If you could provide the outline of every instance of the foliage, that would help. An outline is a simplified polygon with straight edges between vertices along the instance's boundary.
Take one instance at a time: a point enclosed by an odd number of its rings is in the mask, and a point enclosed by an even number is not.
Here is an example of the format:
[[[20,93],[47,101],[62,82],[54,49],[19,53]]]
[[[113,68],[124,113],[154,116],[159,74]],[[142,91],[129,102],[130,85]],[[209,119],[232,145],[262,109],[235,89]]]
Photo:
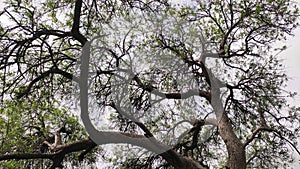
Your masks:
[[[78,111],[72,102],[77,100],[80,73],[81,53],[86,41],[92,41],[90,72],[90,115],[93,123],[99,130],[112,130],[143,135],[146,127],[156,139],[170,146],[183,157],[188,157],[205,167],[220,168],[230,165],[230,140],[234,139],[245,152],[247,168],[268,168],[285,167],[293,161],[291,148],[300,154],[296,147],[299,134],[299,109],[289,105],[288,98],[297,94],[284,90],[288,79],[279,53],[287,47],[273,48],[278,41],[286,40],[298,25],[297,20],[299,13],[298,7],[291,0],[263,0],[191,1],[179,4],[172,1],[124,0],[94,1],[69,0],[57,1],[52,0],[38,1],[8,1],[0,15],[2,19],[0,26],[0,70],[1,102],[0,115],[1,141],[0,154],[27,153],[43,153],[43,142],[47,140],[53,143],[54,132],[64,126],[70,133],[64,135],[63,143],[67,145],[88,138],[86,132],[75,115]],[[114,151],[102,159],[110,162],[116,168],[173,168],[165,157],[136,146],[118,145]],[[28,160],[0,162],[1,167],[14,168],[25,166],[29,168],[43,168],[51,165],[49,161],[32,159]],[[64,165],[80,165],[78,158],[79,154],[71,153],[64,160]],[[95,148],[85,156],[86,163],[93,163],[100,153],[99,149]],[[221,122],[224,117],[228,118],[225,126],[230,126],[225,134]],[[218,123],[211,127],[206,125],[209,119],[216,119]],[[214,100],[220,101],[222,109],[221,116]],[[214,89],[214,80],[219,83],[218,89]],[[230,138],[226,137],[228,133],[232,134]]]
[[[66,107],[58,106],[58,101],[54,99],[48,99],[36,94],[37,95],[32,95],[27,99],[23,99],[11,101],[8,100],[1,104],[1,110],[0,108],[1,116],[0,122],[1,128],[1,154],[14,153],[33,153],[42,152],[46,153],[51,151],[43,146],[43,141],[47,140],[53,142],[54,140],[54,129],[57,129],[62,126],[65,126],[70,133],[63,135],[63,141],[66,143],[82,139],[86,137],[86,133],[78,122],[78,118],[67,111]],[[49,160],[22,160],[18,161],[0,162],[1,168],[20,168],[24,167],[33,168],[46,168],[50,166]],[[71,162],[74,166],[79,164],[77,161],[73,161],[76,155],[71,155],[73,156],[67,157],[67,161]],[[87,161],[91,161],[96,157],[91,156]]]

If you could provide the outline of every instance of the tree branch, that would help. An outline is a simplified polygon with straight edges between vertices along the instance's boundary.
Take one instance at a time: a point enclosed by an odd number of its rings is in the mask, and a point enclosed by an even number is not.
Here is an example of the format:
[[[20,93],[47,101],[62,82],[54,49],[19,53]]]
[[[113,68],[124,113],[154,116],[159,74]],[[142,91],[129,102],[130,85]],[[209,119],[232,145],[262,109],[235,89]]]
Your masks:
[[[161,155],[165,160],[175,167],[179,169],[196,169],[203,168],[199,163],[194,161],[190,159],[188,163],[186,158],[180,155],[169,147],[169,146],[157,140],[153,137],[147,137],[131,133],[100,131],[96,129],[92,123],[90,118],[88,109],[89,105],[88,98],[88,80],[90,49],[90,42],[86,42],[86,46],[83,50],[81,57],[80,78],[80,100],[81,114],[80,116],[84,125],[86,130],[94,142],[99,145],[106,144],[120,143],[124,143],[131,144],[137,146],[142,147],[148,150]]]
[[[248,136],[244,144],[243,145],[244,148],[248,145],[254,140],[256,135],[260,132],[263,131],[267,131],[271,132],[275,130],[268,127],[262,126],[254,130],[252,134]]]
[[[84,139],[86,140],[77,141],[69,144],[61,145],[60,144],[59,151],[52,153],[26,153],[10,154],[6,154],[0,155],[0,161],[7,160],[17,160],[36,159],[48,159],[53,161],[53,163],[51,167],[51,169],[53,169],[59,166],[61,166],[61,163],[65,155],[74,152],[76,152],[89,149],[92,147],[95,147],[96,144],[90,139]]]
[[[31,159],[50,159],[52,158],[54,154],[37,153],[23,153],[21,154],[6,154],[0,155],[0,161],[7,160],[14,160]]]
[[[210,103],[211,99],[210,92],[208,92],[198,89],[191,89],[186,92],[181,92],[183,93],[178,92],[170,93],[161,92],[153,87],[152,86],[144,85],[140,79],[136,74],[133,78],[137,83],[138,86],[147,91],[161,97],[171,99],[186,99],[192,96],[200,96],[206,98]]]
[[[43,73],[42,74],[31,81],[25,90],[18,94],[17,99],[19,99],[26,95],[28,95],[30,91],[34,84],[45,78],[51,74],[57,74],[61,75],[66,78],[70,80],[72,80],[78,83],[79,83],[79,81],[78,77],[72,75],[72,74],[65,71],[61,70],[57,68],[53,69],[51,69]]]
[[[81,34],[79,30],[80,26],[80,19],[82,4],[82,0],[76,0],[75,4],[74,15],[72,28],[71,32],[74,38],[77,40],[83,45],[87,42],[87,39]]]
[[[255,137],[258,133],[263,131],[274,132],[274,134],[275,134],[282,139],[286,141],[293,147],[296,152],[300,155],[300,151],[298,149],[292,142],[281,135],[281,133],[276,130],[265,126],[262,126],[254,130],[252,134],[251,135],[247,137],[247,139],[244,144],[244,148],[245,147],[251,143],[255,138]]]
[[[146,138],[145,136],[132,133],[116,132],[100,132],[100,137],[104,138],[97,144],[102,145],[104,144],[119,143],[130,143],[147,149],[159,153],[163,158],[177,169],[202,169],[205,168],[193,160],[182,156],[175,151],[171,149],[167,150],[168,151],[163,151],[165,146],[163,143],[160,143],[154,139],[150,138]],[[48,159],[52,160],[54,165],[50,168],[54,168],[58,166],[57,160],[61,160],[61,157],[63,157],[67,154],[84,150],[90,150],[91,147],[96,147],[98,145],[90,139],[86,139],[63,145],[59,145],[59,149],[57,152],[49,154],[41,153],[35,153],[13,154],[8,154],[0,155],[0,161],[7,160],[35,159]]]

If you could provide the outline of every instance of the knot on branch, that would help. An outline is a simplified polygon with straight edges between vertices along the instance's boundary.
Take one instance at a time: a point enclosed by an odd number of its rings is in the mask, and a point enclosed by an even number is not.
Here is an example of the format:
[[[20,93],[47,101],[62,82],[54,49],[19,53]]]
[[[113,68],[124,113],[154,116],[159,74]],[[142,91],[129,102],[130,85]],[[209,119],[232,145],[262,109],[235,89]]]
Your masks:
[[[194,132],[199,132],[201,128],[201,127],[205,125],[205,120],[201,119],[200,120],[196,119],[195,120],[193,124],[193,126],[190,130],[189,133]]]
[[[57,130],[54,134],[54,143],[52,143],[52,144],[47,141],[44,141],[43,144],[47,145],[50,150],[56,152],[60,150],[63,144],[62,145],[61,133],[65,133],[69,134],[69,133],[66,129],[65,127],[61,127],[61,128]]]

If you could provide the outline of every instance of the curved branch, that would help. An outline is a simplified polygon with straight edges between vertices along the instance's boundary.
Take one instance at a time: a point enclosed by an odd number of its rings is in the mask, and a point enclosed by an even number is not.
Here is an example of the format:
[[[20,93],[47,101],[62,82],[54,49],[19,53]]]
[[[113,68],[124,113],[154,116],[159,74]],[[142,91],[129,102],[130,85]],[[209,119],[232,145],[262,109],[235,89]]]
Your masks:
[[[275,130],[268,127],[263,126],[261,127],[260,127],[254,130],[252,134],[251,135],[247,137],[247,139],[243,145],[244,148],[252,142],[255,138],[255,137],[259,132],[264,131],[268,131],[270,132],[275,131]]]
[[[300,152],[296,146],[290,141],[284,137],[277,131],[276,130],[269,127],[263,126],[260,127],[254,130],[252,134],[251,135],[247,137],[247,139],[244,144],[244,148],[245,147],[248,145],[254,140],[256,135],[260,132],[265,131],[272,132],[282,139],[286,141],[293,147],[296,152],[300,155]]]
[[[131,144],[137,146],[142,147],[148,150],[161,155],[166,161],[178,169],[195,169],[204,168],[198,163],[191,159],[187,159],[175,151],[170,147],[164,143],[160,142],[153,137],[144,136],[131,133],[100,131],[96,129],[94,125],[93,125],[89,116],[89,112],[88,91],[88,74],[89,70],[90,48],[90,42],[87,42],[84,48],[81,56],[80,77],[80,96],[81,118],[86,130],[94,142],[99,145],[106,144],[120,143],[124,143]]]
[[[72,80],[78,83],[79,83],[79,81],[78,77],[72,75],[72,74],[65,71],[61,70],[57,68],[53,69],[51,69],[43,73],[39,76],[32,80],[24,91],[18,94],[17,99],[19,99],[26,95],[28,95],[30,91],[34,84],[45,78],[51,74],[57,74],[61,75],[66,78],[70,80]]]

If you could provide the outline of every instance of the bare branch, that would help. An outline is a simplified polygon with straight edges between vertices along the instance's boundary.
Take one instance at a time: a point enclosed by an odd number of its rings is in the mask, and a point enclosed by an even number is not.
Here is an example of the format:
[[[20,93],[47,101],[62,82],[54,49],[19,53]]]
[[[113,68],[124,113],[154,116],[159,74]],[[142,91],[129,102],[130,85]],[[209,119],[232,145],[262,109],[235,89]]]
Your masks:
[[[270,132],[275,131],[275,130],[268,127],[263,126],[261,127],[260,127],[254,130],[252,134],[247,137],[247,139],[244,144],[244,148],[252,142],[255,138],[255,137],[259,132],[264,131],[268,131]]]
[[[26,95],[28,95],[31,89],[34,85],[35,84],[41,80],[45,78],[51,74],[57,74],[61,75],[66,78],[70,80],[72,80],[78,83],[79,83],[79,79],[71,74],[72,73],[69,73],[65,71],[61,70],[57,68],[53,69],[51,69],[43,73],[42,74],[31,81],[25,90],[18,94],[17,98],[19,99]]]

